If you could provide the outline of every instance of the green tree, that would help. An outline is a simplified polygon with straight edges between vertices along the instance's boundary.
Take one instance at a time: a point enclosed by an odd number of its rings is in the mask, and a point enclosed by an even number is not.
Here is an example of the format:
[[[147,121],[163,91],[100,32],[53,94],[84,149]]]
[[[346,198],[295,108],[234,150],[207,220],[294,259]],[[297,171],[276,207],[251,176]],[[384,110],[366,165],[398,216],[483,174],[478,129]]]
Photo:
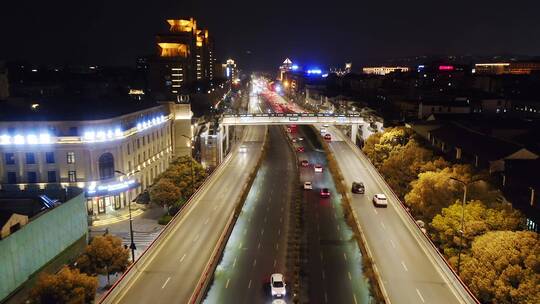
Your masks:
[[[447,257],[453,262],[453,258],[457,256],[460,241],[460,237],[462,210],[464,217],[463,242],[462,246],[464,251],[468,250],[472,242],[476,237],[484,234],[489,231],[506,230],[515,230],[519,229],[522,223],[522,217],[519,211],[515,210],[508,204],[500,205],[495,208],[490,208],[481,201],[477,200],[469,201],[463,210],[461,201],[458,201],[447,208],[443,208],[441,214],[436,215],[431,223],[433,229],[432,238],[444,252]]]
[[[30,296],[33,302],[41,304],[77,304],[92,303],[94,299],[98,283],[97,278],[80,272],[78,269],[73,269],[65,266],[56,274],[41,274],[31,292]]]
[[[410,191],[410,183],[417,178],[424,164],[430,161],[433,157],[433,153],[429,150],[422,147],[412,138],[405,146],[396,146],[391,152],[380,168],[380,172],[396,194],[402,198]]]
[[[129,265],[129,250],[123,246],[121,238],[107,234],[108,235],[94,237],[90,244],[85,249],[84,253],[77,259],[77,267],[82,271],[89,274],[94,275],[100,274],[107,275],[107,281],[110,286],[110,274],[112,274],[125,271]]]
[[[466,256],[461,267],[461,275],[463,280],[482,303],[511,304],[517,303],[524,304],[535,304],[540,303],[540,239],[538,234],[530,231],[497,231],[488,233],[475,239],[472,246],[470,255]]]
[[[180,188],[175,185],[173,181],[168,178],[163,177],[158,180],[158,182],[151,187],[149,193],[151,202],[156,204],[159,206],[167,208],[168,213],[171,207],[175,205],[181,197],[181,192]]]

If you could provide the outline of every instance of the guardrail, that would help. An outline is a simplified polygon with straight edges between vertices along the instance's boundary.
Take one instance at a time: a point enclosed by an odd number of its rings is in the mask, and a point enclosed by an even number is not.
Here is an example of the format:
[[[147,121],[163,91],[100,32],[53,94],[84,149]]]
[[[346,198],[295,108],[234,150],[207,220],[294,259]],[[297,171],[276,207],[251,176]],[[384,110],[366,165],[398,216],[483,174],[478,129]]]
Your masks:
[[[122,275],[111,287],[99,300],[99,303],[109,303],[106,301],[114,301],[109,297],[117,296],[116,294],[120,292],[118,288],[119,285],[125,282],[124,279],[129,280],[132,275],[134,275],[133,269],[142,264],[147,260],[149,256],[147,253],[152,249],[162,244],[163,240],[167,237],[167,235],[184,214],[183,211],[190,207],[199,197],[205,186],[214,181],[214,177],[222,172],[231,159],[233,153],[229,153],[226,157],[205,180],[180,209],[172,219],[143,252],[139,258],[131,264],[127,270]],[[237,143],[233,148],[237,146]]]
[[[394,200],[398,202],[399,204],[398,208],[395,208],[399,216],[422,247],[432,262],[437,265],[447,279],[446,281],[453,287],[453,293],[460,297],[466,303],[471,303],[480,304],[480,302],[448,263],[446,259],[440,252],[433,242],[426,234],[422,232],[421,228],[412,215],[407,209],[405,205],[399,198],[376,168],[360,149],[345,135],[341,133],[343,138],[359,158],[368,164],[370,171],[375,173],[383,183],[386,191],[392,194]]]

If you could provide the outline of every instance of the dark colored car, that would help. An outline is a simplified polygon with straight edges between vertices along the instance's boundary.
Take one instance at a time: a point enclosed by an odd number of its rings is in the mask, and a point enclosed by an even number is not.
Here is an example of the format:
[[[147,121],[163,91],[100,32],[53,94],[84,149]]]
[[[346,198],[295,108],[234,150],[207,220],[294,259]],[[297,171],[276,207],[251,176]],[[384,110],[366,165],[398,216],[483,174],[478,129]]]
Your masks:
[[[353,193],[364,194],[365,192],[365,187],[363,183],[361,182],[354,182],[353,181],[351,190]]]
[[[305,159],[301,161],[301,165],[302,167],[306,167],[310,165],[309,164],[308,160],[305,160]]]
[[[326,198],[330,197],[330,192],[328,188],[322,188],[320,191],[320,197],[322,198]]]
[[[324,139],[328,141],[329,141],[333,138],[331,138],[331,134],[328,133],[324,135]]]

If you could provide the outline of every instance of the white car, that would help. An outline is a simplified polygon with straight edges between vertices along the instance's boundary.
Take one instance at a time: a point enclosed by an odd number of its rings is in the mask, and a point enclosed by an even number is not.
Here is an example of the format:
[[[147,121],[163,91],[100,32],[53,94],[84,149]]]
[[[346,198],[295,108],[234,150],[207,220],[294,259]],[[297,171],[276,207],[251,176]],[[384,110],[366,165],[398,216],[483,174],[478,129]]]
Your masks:
[[[283,279],[283,275],[279,273],[275,273],[271,275],[271,280],[270,284],[271,290],[271,295],[274,296],[278,297],[282,297],[286,295],[286,285]]]
[[[376,207],[386,207],[388,206],[388,202],[386,196],[383,194],[375,194],[373,198],[373,202]]]
[[[239,152],[242,153],[246,153],[247,151],[247,147],[245,145],[241,145],[239,148]]]
[[[320,165],[318,164],[314,166],[314,172],[318,173],[322,173],[323,171],[323,167]]]
[[[312,184],[313,183],[309,181],[305,181],[307,182],[304,182],[304,190],[311,190],[313,189]]]
[[[326,133],[326,129],[325,128],[321,128],[320,131],[321,135],[322,134]]]

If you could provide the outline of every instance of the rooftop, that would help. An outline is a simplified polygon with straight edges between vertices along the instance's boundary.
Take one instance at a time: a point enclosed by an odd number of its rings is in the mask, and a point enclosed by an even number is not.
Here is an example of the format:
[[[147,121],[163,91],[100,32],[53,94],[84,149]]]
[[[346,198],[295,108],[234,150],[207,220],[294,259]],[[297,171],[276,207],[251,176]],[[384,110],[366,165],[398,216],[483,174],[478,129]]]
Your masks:
[[[157,106],[159,105],[154,101],[146,100],[120,99],[113,100],[105,99],[95,99],[87,100],[79,98],[74,99],[58,99],[41,101],[19,100],[0,101],[0,121],[71,121],[108,119],[124,115]]]

